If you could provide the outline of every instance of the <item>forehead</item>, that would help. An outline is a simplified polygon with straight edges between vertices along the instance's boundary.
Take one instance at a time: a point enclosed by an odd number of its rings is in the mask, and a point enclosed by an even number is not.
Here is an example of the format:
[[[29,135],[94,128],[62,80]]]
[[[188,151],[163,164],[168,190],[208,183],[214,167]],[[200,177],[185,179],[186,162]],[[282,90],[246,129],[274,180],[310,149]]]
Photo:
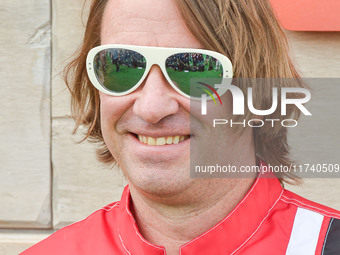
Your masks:
[[[173,0],[109,0],[105,9],[102,22],[101,35],[101,44],[114,44],[114,43],[135,45],[148,46],[177,47],[200,48],[201,46],[197,40],[189,31],[182,20]]]

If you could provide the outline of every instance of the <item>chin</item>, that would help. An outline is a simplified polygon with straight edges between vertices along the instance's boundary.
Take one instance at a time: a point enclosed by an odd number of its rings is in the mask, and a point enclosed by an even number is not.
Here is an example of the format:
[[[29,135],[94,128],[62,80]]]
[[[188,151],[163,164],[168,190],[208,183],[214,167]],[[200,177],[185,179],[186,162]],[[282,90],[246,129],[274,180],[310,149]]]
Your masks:
[[[132,186],[138,191],[150,196],[159,197],[168,197],[177,196],[182,193],[191,186],[194,179],[190,178],[189,166],[185,169],[178,167],[170,168],[170,169],[150,167],[151,168],[131,168],[135,171],[127,171],[123,170],[124,174],[129,182],[130,187]]]

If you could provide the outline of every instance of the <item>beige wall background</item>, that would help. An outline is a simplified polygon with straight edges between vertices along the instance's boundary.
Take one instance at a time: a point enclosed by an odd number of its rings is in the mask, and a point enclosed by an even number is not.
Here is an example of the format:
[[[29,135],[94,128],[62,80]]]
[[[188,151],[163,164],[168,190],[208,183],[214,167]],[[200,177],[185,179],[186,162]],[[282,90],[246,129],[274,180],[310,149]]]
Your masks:
[[[62,0],[36,0],[24,1],[0,0],[0,81],[1,108],[0,115],[0,254],[17,254],[63,226],[82,219],[103,206],[119,199],[125,183],[123,176],[116,169],[106,169],[95,160],[95,146],[86,142],[80,145],[75,143],[81,135],[72,136],[73,121],[70,117],[68,91],[59,73],[82,39],[85,17],[81,15],[83,0],[66,1]],[[287,32],[291,44],[293,57],[304,77],[340,77],[340,33],[310,32]],[[340,179],[306,179],[304,185],[297,187],[286,187],[306,197],[340,210],[340,202],[339,195]],[[302,157],[309,151],[299,150],[294,152],[297,157]],[[339,153],[339,147],[329,149]],[[339,160],[339,155],[334,155]]]

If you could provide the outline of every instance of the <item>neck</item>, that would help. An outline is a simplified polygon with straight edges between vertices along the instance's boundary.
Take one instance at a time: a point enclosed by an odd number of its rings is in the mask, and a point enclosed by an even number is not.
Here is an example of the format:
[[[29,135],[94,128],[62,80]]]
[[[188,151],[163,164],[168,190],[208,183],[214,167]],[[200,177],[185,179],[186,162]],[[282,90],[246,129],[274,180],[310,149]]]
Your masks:
[[[182,200],[176,194],[176,201],[174,202],[168,197],[154,197],[141,191],[136,189],[133,185],[130,185],[131,194],[133,202],[131,210],[134,215],[140,231],[144,238],[150,242],[156,245],[164,246],[168,255],[179,254],[180,245],[181,246],[213,227],[231,212],[242,199],[250,188],[254,181],[254,178],[243,179],[245,178],[233,179],[227,178],[225,179],[197,179],[196,185],[191,186],[191,190],[187,190],[181,194]],[[196,187],[200,189],[194,189]]]

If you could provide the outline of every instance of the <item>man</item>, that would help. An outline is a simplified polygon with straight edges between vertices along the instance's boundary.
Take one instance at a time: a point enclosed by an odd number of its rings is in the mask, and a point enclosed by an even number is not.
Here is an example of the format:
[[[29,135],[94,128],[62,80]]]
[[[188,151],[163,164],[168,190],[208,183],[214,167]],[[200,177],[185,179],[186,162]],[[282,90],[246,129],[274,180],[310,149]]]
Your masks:
[[[120,69],[118,61],[119,59],[119,53],[120,52],[116,51],[112,53],[110,51],[110,56],[112,64],[114,64],[116,67],[116,72],[119,72]]]
[[[109,205],[91,215],[87,219],[64,228],[22,254],[168,254],[253,254],[339,254],[340,248],[337,241],[340,237],[340,215],[337,211],[311,202],[283,189],[280,182],[292,175],[281,175],[279,180],[271,174],[265,175],[253,173],[245,178],[191,178],[189,174],[190,164],[190,144],[200,137],[190,129],[190,101],[181,88],[165,75],[161,63],[144,69],[147,73],[132,82],[133,74],[123,83],[118,80],[109,84],[97,82],[93,68],[91,54],[88,63],[83,53],[101,45],[93,54],[100,54],[106,50],[122,48],[139,53],[151,58],[168,50],[174,51],[178,48],[194,49],[200,54],[201,49],[214,50],[209,53],[226,65],[229,61],[215,52],[225,53],[234,65],[234,77],[298,77],[289,59],[284,38],[267,2],[262,0],[196,1],[109,0],[105,1],[96,0],[92,4],[85,37],[82,52],[68,69],[75,70],[75,81],[68,80],[74,105],[78,105],[76,112],[78,122],[89,126],[88,136],[103,144],[98,154],[102,161],[110,164],[117,162],[130,185],[124,189],[121,201]],[[288,164],[288,150],[285,144],[287,131],[278,126],[278,130],[269,130],[254,131],[249,127],[238,136],[226,132],[227,138],[217,140],[226,160],[236,167],[257,165],[262,169],[266,163],[279,164]],[[227,94],[223,94],[226,104],[221,110],[224,114],[230,114],[232,106]],[[198,117],[193,122],[209,132],[210,126]],[[100,28],[100,36],[95,37],[96,31]],[[263,98],[265,108],[269,99]],[[94,89],[88,78],[99,90]],[[86,73],[86,65],[89,71],[89,79]],[[268,88],[263,88],[263,96]]]

